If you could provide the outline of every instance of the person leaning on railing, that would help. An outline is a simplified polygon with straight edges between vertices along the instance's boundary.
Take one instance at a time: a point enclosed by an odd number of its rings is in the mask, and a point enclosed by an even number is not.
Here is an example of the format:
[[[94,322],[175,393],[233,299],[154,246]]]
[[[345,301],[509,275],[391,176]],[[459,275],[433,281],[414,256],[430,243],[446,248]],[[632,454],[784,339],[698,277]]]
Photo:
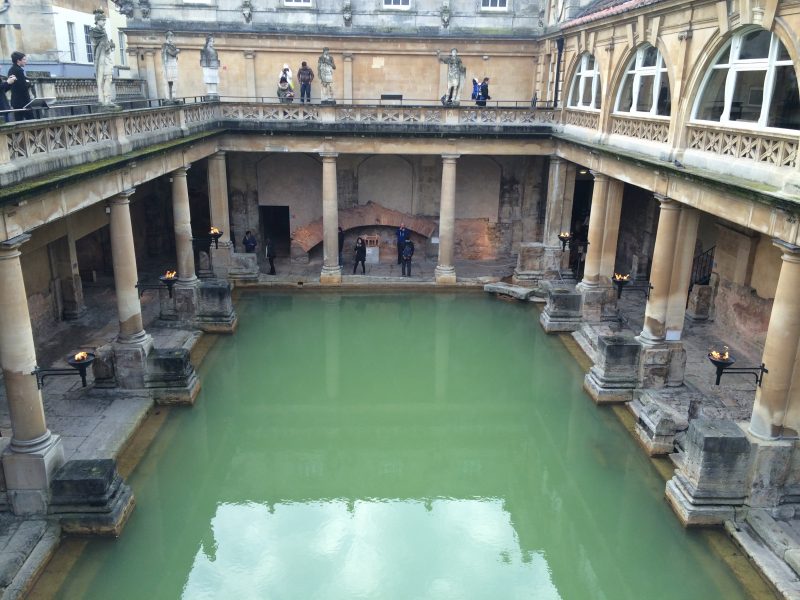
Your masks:
[[[16,51],[11,54],[12,65],[8,72],[9,79],[13,76],[15,78],[11,85],[11,107],[16,110],[14,119],[17,121],[35,118],[32,110],[18,110],[24,108],[31,100],[30,88],[31,84],[25,73],[25,67],[27,63],[27,57],[23,52]]]
[[[12,75],[0,83],[0,112],[2,112],[2,118],[7,122],[11,121],[11,106],[7,97],[7,92],[11,89],[12,85],[16,80],[16,76]]]

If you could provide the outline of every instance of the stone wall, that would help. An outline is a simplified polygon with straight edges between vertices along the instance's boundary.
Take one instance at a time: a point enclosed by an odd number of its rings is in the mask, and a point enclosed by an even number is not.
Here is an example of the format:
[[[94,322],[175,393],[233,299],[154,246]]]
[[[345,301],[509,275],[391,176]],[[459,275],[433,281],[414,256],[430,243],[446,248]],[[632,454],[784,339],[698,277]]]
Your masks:
[[[621,273],[636,273],[637,277],[644,278],[649,272],[649,266],[652,259],[658,220],[658,204],[654,199],[652,193],[638,187],[626,184],[624,189],[615,266],[615,271]]]

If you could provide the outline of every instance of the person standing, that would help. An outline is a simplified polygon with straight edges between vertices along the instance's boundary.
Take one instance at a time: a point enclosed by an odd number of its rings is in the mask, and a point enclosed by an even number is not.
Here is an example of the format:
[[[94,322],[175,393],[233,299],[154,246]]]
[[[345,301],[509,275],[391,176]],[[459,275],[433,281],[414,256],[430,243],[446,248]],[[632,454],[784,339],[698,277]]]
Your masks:
[[[355,274],[360,261],[362,268],[362,274],[365,274],[365,270],[366,248],[363,238],[359,237],[358,236],[354,250],[355,252],[355,261],[353,270],[353,274]]]
[[[340,225],[338,228],[338,242],[339,262],[339,266],[343,265],[343,248],[345,236],[343,230]]]
[[[300,84],[301,102],[311,102],[311,84],[314,79],[314,71],[308,66],[306,61],[303,61],[300,68],[297,73]]]
[[[273,244],[271,238],[267,237],[265,241],[266,251],[266,256],[270,264],[270,268],[269,275],[276,275],[274,260],[276,256]]]
[[[396,230],[397,246],[397,263],[399,266],[402,262],[402,256],[405,242],[408,238],[408,231],[405,227],[404,223],[401,223],[400,227]]]
[[[12,88],[12,84],[16,81],[16,77],[12,75],[2,82],[0,82],[0,111],[2,111],[2,118],[7,122],[12,120],[11,106],[9,102],[6,94]]]
[[[293,77],[292,72],[288,64],[284,64],[279,75],[279,79],[285,77],[291,88],[293,88]]]
[[[490,78],[486,76],[480,86],[480,90],[476,104],[477,106],[486,107],[486,101],[491,99],[489,92],[489,84]]]
[[[403,249],[402,254],[402,275],[410,277],[411,275],[411,265],[412,259],[414,252],[414,242],[410,239],[406,239]]]
[[[247,253],[254,253],[257,245],[256,239],[253,235],[250,230],[247,230],[242,242]]]
[[[27,57],[23,52],[16,51],[11,54],[12,65],[8,72],[8,80],[11,84],[11,99],[10,103],[12,108],[19,111],[14,113],[14,120],[17,121],[34,118],[33,111],[29,110],[20,111],[31,101],[30,89],[31,83],[27,77],[25,71],[25,67],[27,63]],[[14,82],[9,81],[14,77]]]

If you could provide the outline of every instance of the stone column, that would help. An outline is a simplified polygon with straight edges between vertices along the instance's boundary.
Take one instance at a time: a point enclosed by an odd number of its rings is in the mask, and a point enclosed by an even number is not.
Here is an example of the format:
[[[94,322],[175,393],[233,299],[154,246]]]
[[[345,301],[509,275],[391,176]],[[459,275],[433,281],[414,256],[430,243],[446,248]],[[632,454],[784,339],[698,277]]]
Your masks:
[[[175,238],[176,238],[177,270],[179,282],[192,282],[196,280],[194,257],[192,243],[192,236],[188,188],[186,179],[189,166],[179,168],[171,173],[172,183],[172,202]]]
[[[117,341],[121,343],[137,343],[143,341],[146,336],[143,326],[140,301],[136,286],[138,277],[129,203],[134,190],[132,189],[116,195],[109,200],[110,211],[110,231],[114,276],[120,329]]]
[[[343,58],[344,68],[343,66],[344,84],[344,97],[343,99],[344,103],[352,104],[353,100],[353,73],[352,69],[353,57],[352,53],[344,53]]]
[[[790,394],[793,372],[797,370],[797,361],[800,338],[800,262],[800,247],[776,239],[772,242],[783,251],[781,268],[768,328],[762,360],[768,370],[757,390],[750,425],[750,432],[761,439],[776,439],[780,437],[797,437],[800,430],[800,398],[795,387]]]
[[[569,194],[570,203],[569,210],[565,211],[564,202],[568,194],[566,189],[567,167],[571,164],[559,157],[551,156],[549,165],[547,201],[543,238],[542,242],[547,246],[560,247],[561,243],[557,236],[563,231],[570,231],[571,223],[571,207],[572,193]]]
[[[335,285],[341,283],[342,269],[338,262],[338,203],[336,161],[339,153],[325,152],[321,154],[323,165],[322,190],[323,216],[323,250],[324,254],[323,263],[320,279],[320,284]]]
[[[608,186],[608,176],[592,171],[594,178],[594,183],[588,233],[588,245],[583,278],[581,284],[582,288],[598,286],[600,282],[600,270],[603,247],[604,233],[604,226],[606,215],[606,202]]]
[[[148,99],[158,99],[159,93],[157,81],[162,78],[157,77],[155,61],[155,50],[145,50],[145,73],[147,85]]]
[[[46,425],[42,397],[33,372],[36,362],[35,349],[20,259],[20,246],[30,239],[30,235],[24,234],[0,243],[0,280],[4,283],[0,288],[0,357],[12,429],[12,440],[3,455],[3,467],[10,500],[16,514],[40,514],[46,512],[49,482],[53,472],[65,462],[60,438],[51,434]]]
[[[212,263],[216,276],[226,278],[232,262],[233,245],[230,227],[229,204],[227,181],[225,152],[218,152],[208,158],[208,166],[207,170],[211,225],[218,228],[222,233],[218,246],[212,243],[211,247]]]
[[[611,178],[608,183],[606,198],[606,212],[603,233],[602,251],[600,261],[599,280],[602,285],[609,285],[614,273],[616,259],[621,212],[624,187],[624,182]]]
[[[639,338],[645,344],[652,344],[663,342],[666,336],[666,315],[675,254],[675,247],[680,215],[680,205],[670,198],[655,194],[656,199],[660,202],[660,212],[651,273],[650,284],[653,286],[645,310],[644,326]]]
[[[666,317],[666,330],[665,337],[666,341],[680,341],[684,323],[696,241],[700,212],[690,207],[682,206],[680,212],[675,253],[674,264],[671,277]]]
[[[435,271],[435,280],[437,284],[456,284],[456,272],[453,264],[454,242],[456,182],[456,161],[459,155],[442,155],[442,175],[439,228],[439,248],[438,261]]]
[[[256,96],[256,81],[255,58],[255,52],[252,50],[244,50],[245,66],[246,94],[248,99],[254,99]]]

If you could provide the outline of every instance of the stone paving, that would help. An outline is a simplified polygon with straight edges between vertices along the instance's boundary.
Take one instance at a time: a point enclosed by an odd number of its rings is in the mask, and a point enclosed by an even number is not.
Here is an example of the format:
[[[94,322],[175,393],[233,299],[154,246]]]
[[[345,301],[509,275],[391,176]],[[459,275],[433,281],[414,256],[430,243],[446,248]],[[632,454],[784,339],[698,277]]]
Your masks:
[[[48,427],[62,438],[67,459],[116,457],[152,407],[152,401],[145,393],[125,392],[81,387],[80,377],[50,377],[42,387]],[[747,419],[754,399],[754,381],[743,376],[723,378],[721,387],[714,386],[714,370],[705,356],[709,347],[724,342],[738,358],[741,365],[757,364],[761,350],[745,340],[720,340],[712,323],[687,323],[684,336],[687,353],[686,382],[702,393],[704,406],[722,416],[740,420]],[[77,321],[59,323],[37,337],[37,359],[41,367],[66,367],[65,358],[77,349],[98,347],[114,340],[118,330],[113,281],[109,280],[85,287],[87,313]],[[25,589],[25,580],[33,578],[58,542],[58,528],[44,521],[30,521],[30,525],[6,513],[0,513],[0,589],[5,589],[2,598],[16,598]],[[411,277],[401,277],[399,264],[389,263],[366,265],[366,275],[352,274],[352,265],[345,265],[342,286],[434,287],[435,259],[421,259],[413,262]],[[321,265],[317,262],[302,264],[279,258],[276,262],[277,276],[266,275],[264,265],[258,282],[247,284],[261,287],[318,286]],[[194,343],[196,331],[167,326],[158,319],[159,303],[155,293],[145,293],[142,300],[145,328],[153,336],[156,347],[171,347]],[[487,283],[510,280],[515,263],[510,259],[491,261],[462,261],[455,264],[459,286],[482,286]],[[641,294],[630,294],[619,302],[620,324],[614,329],[625,328],[637,334],[641,329],[646,301]],[[11,432],[4,387],[0,385],[0,439],[6,444]]]

